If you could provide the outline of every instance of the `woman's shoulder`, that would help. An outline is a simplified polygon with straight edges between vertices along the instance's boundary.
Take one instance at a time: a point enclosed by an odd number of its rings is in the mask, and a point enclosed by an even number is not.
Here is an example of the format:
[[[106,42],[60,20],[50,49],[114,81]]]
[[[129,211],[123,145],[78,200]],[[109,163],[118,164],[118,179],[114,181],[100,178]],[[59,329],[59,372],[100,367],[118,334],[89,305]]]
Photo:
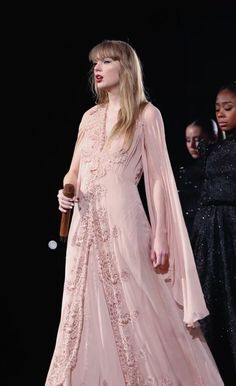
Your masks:
[[[102,105],[95,105],[91,107],[84,112],[83,117],[91,117],[89,116],[93,115],[99,111],[102,107]]]
[[[105,108],[105,105],[94,105],[85,111],[82,116],[81,123],[83,124],[90,121]]]
[[[158,107],[157,107],[153,104],[154,103],[148,102],[144,108],[141,115],[141,118],[143,122],[144,126],[151,127],[153,126],[158,127],[163,125],[163,120],[162,115]]]
[[[161,116],[161,113],[159,109],[151,102],[147,102],[143,110],[143,117],[147,119],[153,118],[159,116]]]
[[[198,150],[201,158],[202,157],[207,157],[217,145],[217,143],[216,142],[212,142],[208,140],[203,138],[204,139],[201,139],[198,145]]]

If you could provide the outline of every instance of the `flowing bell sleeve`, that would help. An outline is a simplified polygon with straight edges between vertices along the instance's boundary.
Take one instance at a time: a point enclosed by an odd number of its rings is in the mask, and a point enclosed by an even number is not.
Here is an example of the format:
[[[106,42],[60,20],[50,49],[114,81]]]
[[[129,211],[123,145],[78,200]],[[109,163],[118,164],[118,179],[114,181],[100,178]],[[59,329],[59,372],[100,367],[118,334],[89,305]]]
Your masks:
[[[170,284],[174,299],[183,309],[183,321],[189,326],[194,326],[194,322],[205,317],[209,314],[205,302],[196,268],[194,257],[183,215],[176,185],[170,161],[166,144],[163,120],[160,111],[153,105],[149,102],[142,114],[142,120],[144,133],[143,137],[142,152],[142,158],[144,174],[145,188],[153,238],[153,244],[162,248],[167,242],[169,253],[169,266],[168,270],[164,275],[165,280]]]

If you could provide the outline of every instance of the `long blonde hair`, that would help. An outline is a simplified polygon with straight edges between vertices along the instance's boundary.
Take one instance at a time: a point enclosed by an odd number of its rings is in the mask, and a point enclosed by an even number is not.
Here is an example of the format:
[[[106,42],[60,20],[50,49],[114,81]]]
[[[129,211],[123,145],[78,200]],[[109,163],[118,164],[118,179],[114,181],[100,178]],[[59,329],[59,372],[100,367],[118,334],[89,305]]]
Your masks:
[[[89,60],[92,62],[106,58],[110,58],[114,60],[119,60],[121,66],[120,79],[120,109],[117,122],[113,128],[111,134],[110,139],[117,135],[124,135],[124,141],[128,146],[131,143],[135,128],[135,124],[140,112],[148,102],[147,95],[143,82],[142,66],[137,54],[133,48],[126,42],[118,40],[105,40],[93,47],[89,53]],[[95,97],[97,104],[106,104],[108,101],[108,92],[105,90],[98,89],[94,78],[93,68],[91,68],[90,77],[90,81],[91,89]]]

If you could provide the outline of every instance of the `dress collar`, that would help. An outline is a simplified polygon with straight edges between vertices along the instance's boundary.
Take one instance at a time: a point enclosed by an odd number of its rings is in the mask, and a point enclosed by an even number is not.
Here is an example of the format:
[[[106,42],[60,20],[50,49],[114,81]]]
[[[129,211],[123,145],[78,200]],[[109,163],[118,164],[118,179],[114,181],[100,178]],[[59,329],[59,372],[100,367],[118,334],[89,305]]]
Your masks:
[[[228,140],[236,139],[236,127],[234,128],[229,131],[226,131],[225,133],[227,141]]]

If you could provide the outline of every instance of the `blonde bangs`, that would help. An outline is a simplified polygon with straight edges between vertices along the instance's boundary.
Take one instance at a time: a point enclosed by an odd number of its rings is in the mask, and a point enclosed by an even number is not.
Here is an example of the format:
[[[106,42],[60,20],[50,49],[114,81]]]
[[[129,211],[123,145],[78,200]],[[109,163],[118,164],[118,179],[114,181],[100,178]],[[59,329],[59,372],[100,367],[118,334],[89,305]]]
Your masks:
[[[101,60],[105,58],[110,58],[114,60],[120,60],[121,56],[121,51],[118,46],[111,42],[107,42],[105,41],[93,47],[89,54],[89,60],[92,62],[96,62],[97,60]]]

